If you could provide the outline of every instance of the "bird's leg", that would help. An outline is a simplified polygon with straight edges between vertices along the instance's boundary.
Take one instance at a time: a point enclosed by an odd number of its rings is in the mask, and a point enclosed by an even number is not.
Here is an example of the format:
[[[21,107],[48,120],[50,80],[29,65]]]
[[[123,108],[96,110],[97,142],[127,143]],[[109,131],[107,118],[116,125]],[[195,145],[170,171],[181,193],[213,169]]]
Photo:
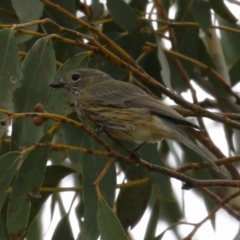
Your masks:
[[[134,165],[136,168],[139,164],[140,160],[140,153],[139,155],[138,151],[142,146],[146,144],[146,142],[144,142],[138,145],[138,146],[131,150],[131,152],[130,157],[134,159],[135,161]]]
[[[132,150],[133,151],[138,152],[139,149],[146,144],[146,142],[142,142],[142,143],[137,146],[137,147]]]

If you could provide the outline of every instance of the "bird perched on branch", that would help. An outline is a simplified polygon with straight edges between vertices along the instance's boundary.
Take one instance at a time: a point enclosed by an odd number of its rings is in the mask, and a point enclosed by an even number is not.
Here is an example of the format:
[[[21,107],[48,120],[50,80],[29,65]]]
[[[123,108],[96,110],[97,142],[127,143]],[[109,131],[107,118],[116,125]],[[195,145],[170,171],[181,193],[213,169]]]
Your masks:
[[[141,144],[148,142],[158,142],[165,138],[178,141],[184,144],[204,158],[213,166],[215,170],[219,171],[217,166],[214,162],[215,158],[205,149],[199,147],[187,136],[182,127],[194,128],[199,130],[198,126],[188,121],[175,111],[172,107],[168,106],[161,101],[154,98],[135,85],[125,82],[115,80],[105,73],[94,69],[77,69],[70,72],[58,82],[52,83],[50,86],[54,88],[64,88],[72,93],[74,99],[75,107],[78,116],[85,126],[88,128],[100,131],[105,131],[115,138],[134,141]]]

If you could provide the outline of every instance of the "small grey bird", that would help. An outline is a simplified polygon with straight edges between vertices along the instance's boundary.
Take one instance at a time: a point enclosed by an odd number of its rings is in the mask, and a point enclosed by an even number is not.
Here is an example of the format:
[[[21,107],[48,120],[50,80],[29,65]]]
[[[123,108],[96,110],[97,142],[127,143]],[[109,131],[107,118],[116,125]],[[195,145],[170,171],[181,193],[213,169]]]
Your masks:
[[[74,98],[75,108],[78,116],[85,126],[91,129],[96,129],[96,123],[111,135],[116,138],[134,141],[141,144],[147,142],[158,142],[165,138],[178,141],[184,144],[204,158],[213,166],[216,171],[220,171],[214,162],[215,158],[206,150],[200,148],[193,142],[190,139],[180,127],[188,127],[200,130],[198,126],[188,121],[180,115],[172,108],[166,105],[161,101],[154,98],[135,85],[125,82],[115,80],[105,73],[94,69],[77,69],[70,72],[58,82],[49,85],[54,88],[64,88],[72,93]]]

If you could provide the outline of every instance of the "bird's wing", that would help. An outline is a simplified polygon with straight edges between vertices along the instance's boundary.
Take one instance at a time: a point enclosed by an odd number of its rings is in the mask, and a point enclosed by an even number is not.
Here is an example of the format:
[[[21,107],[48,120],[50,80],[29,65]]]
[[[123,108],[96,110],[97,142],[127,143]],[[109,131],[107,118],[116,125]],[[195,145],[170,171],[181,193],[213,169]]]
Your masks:
[[[122,87],[122,83],[119,87],[115,84],[109,87],[108,83],[108,92],[105,87],[104,89],[104,85],[99,84],[99,90],[95,90],[94,95],[95,100],[98,101],[98,104],[109,105],[109,104],[117,107],[124,108],[144,108],[148,110],[152,114],[165,119],[169,121],[178,125],[190,127],[198,129],[200,128],[198,126],[188,121],[174,110],[173,108],[166,105],[159,100],[155,99],[137,87],[133,85],[126,83],[126,87],[123,91]]]

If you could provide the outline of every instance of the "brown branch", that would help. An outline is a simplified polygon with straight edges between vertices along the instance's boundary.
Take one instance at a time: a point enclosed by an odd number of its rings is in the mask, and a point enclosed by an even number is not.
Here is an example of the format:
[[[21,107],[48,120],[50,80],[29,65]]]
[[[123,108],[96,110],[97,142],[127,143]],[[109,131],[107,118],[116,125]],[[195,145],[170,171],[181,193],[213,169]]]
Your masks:
[[[185,172],[189,170],[207,168],[211,166],[212,165],[207,162],[204,162],[200,163],[193,163],[187,164],[175,170],[180,173],[181,173]],[[240,156],[234,156],[232,157],[219,159],[214,161],[218,166],[224,165],[229,163],[240,162]]]
[[[14,13],[4,8],[0,8],[0,12],[13,18],[18,19],[18,16]]]
[[[189,132],[200,142],[210,151],[218,158],[224,158],[226,157],[220,150],[213,142],[209,136],[208,134],[202,134],[204,133],[201,131],[195,131],[192,129],[188,129]],[[228,162],[224,165],[231,175],[232,179],[239,180],[240,180],[240,175],[237,169],[233,164]],[[205,133],[207,133],[208,132],[203,132]],[[205,137],[203,136],[205,135]]]
[[[63,144],[51,143],[50,144],[46,143],[36,143],[35,145],[38,147],[50,147],[50,149],[59,150],[69,150],[76,151],[84,153],[87,153],[93,155],[106,156],[111,157],[115,154],[113,152],[109,152],[96,150],[89,149],[76,146],[67,145]]]
[[[66,10],[60,6],[51,2],[48,0],[39,0],[42,2],[46,5],[47,5],[60,12],[66,16],[79,24],[95,34],[104,40],[107,44],[118,52],[126,59],[128,63],[134,66],[139,71],[143,71],[141,67],[133,60],[129,54],[120,47],[113,41],[100,31],[81,19],[77,18],[77,17]]]
[[[219,204],[221,203],[223,199],[216,195],[208,189],[206,188],[199,188],[198,191],[199,191],[207,196],[217,203]],[[239,213],[232,209],[229,205],[226,204],[221,207],[226,211],[226,212],[237,220],[240,221],[240,217]]]
[[[110,59],[111,59],[113,63],[120,65],[130,70],[131,72],[140,77],[148,83],[155,87],[163,93],[169,97],[177,103],[193,111],[194,112],[196,116],[203,116],[211,119],[217,121],[221,122],[230,126],[236,129],[240,130],[240,123],[238,123],[226,117],[217,115],[197,106],[186,101],[182,98],[174,93],[170,91],[150,76],[146,73],[141,71],[139,71],[128,64],[103,47],[103,46],[98,43],[97,44],[101,46],[101,50],[104,54],[106,56]],[[55,34],[52,34],[51,37],[61,41],[77,45],[81,47],[89,48],[89,50],[94,51],[98,51],[99,49],[94,47],[94,46],[87,45],[76,41],[61,37]],[[34,35],[40,37],[46,37],[47,35],[45,34],[33,32],[25,30],[19,30],[21,29],[15,31],[20,32],[22,33]],[[94,39],[91,40],[95,43],[98,42]]]
[[[55,114],[45,113],[30,112],[24,113],[13,113],[0,109],[0,112],[8,115],[9,116],[5,119],[0,121],[0,125],[5,125],[7,121],[9,121],[13,119],[29,117],[38,117],[42,118],[51,119],[58,122],[72,124],[79,128],[83,129],[84,131],[98,142],[106,149],[111,152],[113,152],[114,151],[110,145],[103,140],[97,135],[88,129],[81,123],[73,120],[67,117]]]
[[[97,135],[86,128],[80,123],[66,117],[55,114],[43,113],[29,112],[31,113],[12,113],[5,110],[0,110],[0,112],[9,115],[6,119],[0,121],[1,124],[6,124],[6,121],[9,121],[13,119],[28,117],[38,117],[42,118],[51,119],[59,122],[64,123],[72,124],[82,129],[93,138],[98,142],[106,149],[113,154],[114,158],[119,161],[127,163],[132,165],[137,161],[131,157],[129,158],[125,157],[114,151],[110,145],[104,141]],[[151,171],[155,171],[168,176],[179,180],[185,183],[182,188],[187,190],[193,188],[215,186],[235,187],[233,188],[240,187],[240,180],[198,180],[194,179],[176,171],[155,165],[141,159],[137,162],[141,165]]]
[[[173,50],[164,49],[164,52],[172,56],[175,56],[187,62],[189,62],[195,65],[196,65],[202,69],[209,72],[211,74],[216,78],[225,89],[228,92],[233,96],[234,96],[237,102],[237,104],[240,104],[240,98],[238,94],[233,91],[231,87],[227,84],[220,74],[219,74],[213,69],[199,61],[196,60],[181,54],[177,52],[171,51]]]

